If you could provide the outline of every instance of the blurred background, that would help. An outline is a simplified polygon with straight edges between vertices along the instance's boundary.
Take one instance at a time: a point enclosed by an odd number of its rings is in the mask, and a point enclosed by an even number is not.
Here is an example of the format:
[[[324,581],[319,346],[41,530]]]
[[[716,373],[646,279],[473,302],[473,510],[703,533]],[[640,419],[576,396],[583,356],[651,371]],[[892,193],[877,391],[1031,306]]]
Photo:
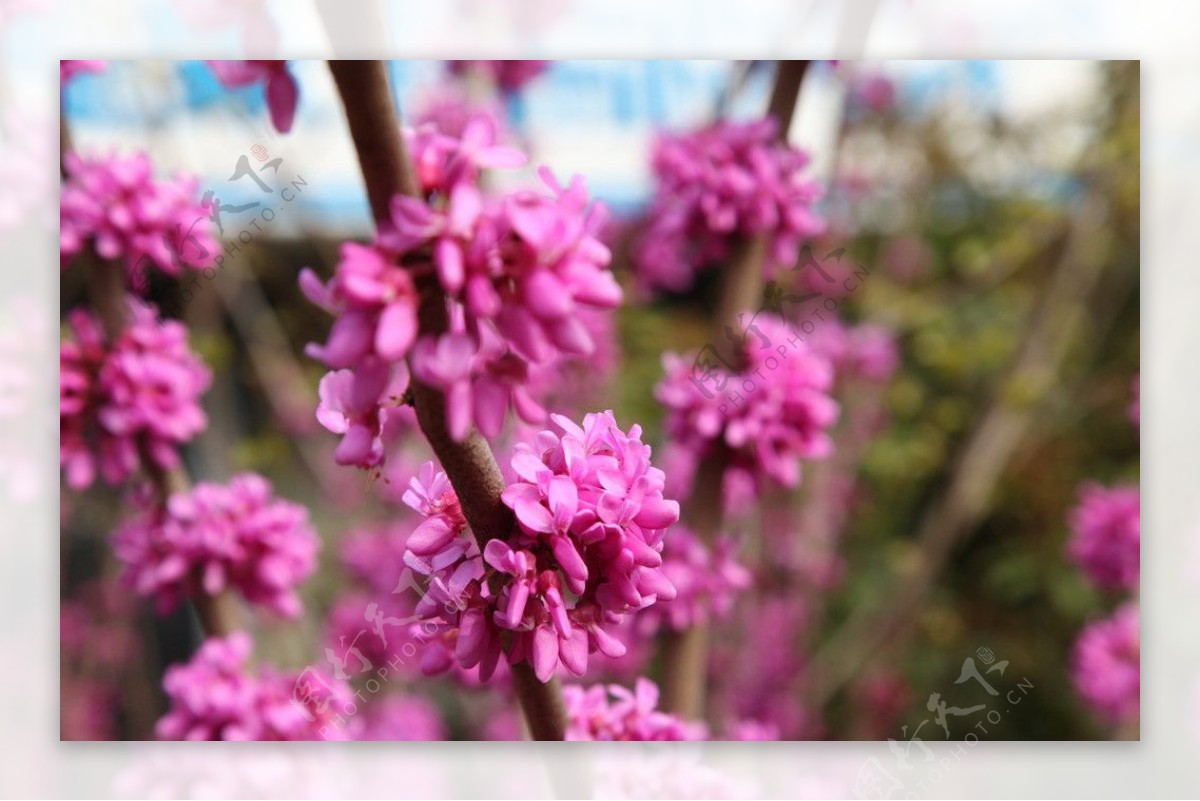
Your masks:
[[[987,733],[987,739],[1071,740],[1137,736],[1096,722],[1070,683],[1071,649],[1082,626],[1122,600],[1093,589],[1064,557],[1069,515],[1084,481],[1138,483],[1140,435],[1128,416],[1139,366],[1139,65],[1135,62],[1045,61],[815,62],[805,80],[789,141],[813,155],[812,174],[827,188],[818,209],[829,225],[814,252],[845,251],[835,268],[863,278],[837,305],[845,324],[874,324],[891,333],[899,367],[885,380],[839,387],[843,416],[831,462],[808,467],[797,498],[769,503],[801,516],[797,535],[811,567],[795,590],[806,600],[787,616],[772,615],[770,591],[760,584],[740,595],[730,618],[718,624],[710,671],[721,678],[709,703],[713,721],[764,720],[784,739],[907,739],[926,717],[931,692],[966,707],[971,694],[957,682],[965,659],[989,651],[1035,689]],[[185,452],[191,474],[214,481],[251,469],[271,478],[279,495],[307,504],[323,541],[319,573],[302,588],[308,614],[298,623],[255,619],[258,658],[294,670],[318,660],[345,603],[369,592],[354,572],[353,544],[413,519],[397,509],[398,490],[423,457],[418,446],[392,473],[376,477],[332,463],[336,438],[315,423],[316,385],[324,370],[302,353],[305,343],[324,340],[329,318],[300,295],[295,276],[304,265],[329,276],[341,241],[371,237],[370,215],[337,97],[324,62],[293,62],[302,97],[293,131],[280,137],[268,125],[260,87],[226,91],[201,62],[115,61],[102,73],[77,77],[66,89],[63,108],[79,151],[148,151],[161,174],[192,172],[227,205],[249,207],[263,190],[235,176],[238,159],[259,145],[281,161],[274,185],[292,184],[295,195],[268,225],[253,209],[224,215],[225,269],[185,300],[170,282],[152,287],[152,298],[187,321],[194,347],[216,374],[204,401],[211,425]],[[492,98],[515,140],[562,178],[578,172],[613,213],[614,269],[628,293],[615,328],[616,361],[571,402],[585,410],[612,408],[623,423],[639,422],[658,446],[663,411],[653,394],[664,350],[682,352],[706,344],[716,288],[706,280],[684,295],[652,296],[639,290],[630,256],[654,187],[649,155],[657,131],[689,131],[719,116],[748,120],[763,113],[773,62],[558,61],[514,95]],[[65,739],[145,739],[164,709],[160,672],[195,649],[199,631],[185,612],[163,620],[119,587],[107,537],[122,508],[115,493],[97,489],[62,497],[61,736]],[[466,703],[453,682],[417,678],[401,689],[432,701],[449,737],[514,737],[519,731],[481,690]],[[438,61],[393,61],[390,74],[403,115],[419,115],[440,100],[470,91]],[[84,288],[70,270],[62,274],[61,309],[81,303]],[[768,671],[765,645],[745,639],[752,624],[784,644]],[[500,185],[532,183],[527,169]],[[747,703],[744,689],[757,684],[760,700]]]

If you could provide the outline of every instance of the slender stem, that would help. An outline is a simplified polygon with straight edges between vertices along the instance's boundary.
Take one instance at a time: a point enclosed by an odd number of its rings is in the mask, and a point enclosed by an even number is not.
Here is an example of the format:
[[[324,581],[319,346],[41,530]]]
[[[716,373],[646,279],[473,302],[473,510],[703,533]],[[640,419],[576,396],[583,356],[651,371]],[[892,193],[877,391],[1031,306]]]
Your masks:
[[[328,62],[343,102],[377,225],[390,218],[390,201],[396,194],[418,196],[418,185],[400,134],[400,121],[392,105],[385,65],[381,62]],[[485,439],[476,431],[459,443],[449,436],[446,420],[446,399],[441,391],[413,378],[412,389],[418,422],[460,500],[465,518],[481,545],[491,538],[508,538],[515,526],[514,514],[500,499],[505,483],[493,453]],[[562,740],[567,720],[558,682],[540,683],[527,662],[513,665],[514,686],[533,738],[540,740]],[[420,295],[419,322],[421,333],[437,335],[447,330],[446,300],[435,276],[428,272],[415,278]]]
[[[99,318],[108,343],[116,342],[129,324],[124,269],[118,262],[100,259],[96,254],[88,251],[78,256],[77,263],[86,273],[89,304]],[[214,597],[198,589],[191,598],[204,631],[211,636],[225,636],[238,628],[238,610],[233,598],[226,591]],[[142,439],[138,443],[141,468],[154,486],[158,504],[165,504],[172,493],[187,491],[190,486],[189,477],[182,466],[167,470],[158,466],[149,452],[146,441]],[[198,576],[194,586],[201,586]]]
[[[722,277],[712,336],[713,345],[727,362],[737,365],[742,361],[742,353],[736,346],[741,314],[757,307],[762,297],[764,281],[764,267],[769,247],[769,235],[760,234],[736,242],[733,256]],[[700,624],[679,632],[671,632],[664,637],[662,696],[664,708],[687,718],[698,718],[703,715],[706,690],[707,656],[709,636],[706,625]],[[691,496],[685,511],[687,519],[704,541],[712,543],[723,523],[723,479],[729,456],[728,450],[722,446],[715,449],[698,468]],[[777,137],[785,142],[794,117],[800,88],[808,65],[808,61],[781,61],[778,66],[767,112],[778,124]]]

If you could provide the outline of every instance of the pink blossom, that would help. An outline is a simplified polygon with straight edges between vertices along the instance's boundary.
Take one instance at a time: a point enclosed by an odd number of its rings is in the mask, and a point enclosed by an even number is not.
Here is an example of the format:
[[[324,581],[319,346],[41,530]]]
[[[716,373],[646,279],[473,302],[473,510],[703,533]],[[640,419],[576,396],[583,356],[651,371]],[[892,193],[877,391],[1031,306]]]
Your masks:
[[[509,93],[516,92],[547,69],[552,62],[541,60],[453,60],[446,62],[452,74],[461,76],[473,71],[487,76],[502,92]]]
[[[279,133],[287,133],[292,126],[299,98],[298,86],[288,69],[288,62],[276,60],[207,61],[222,86],[229,88],[239,88],[262,82],[265,86],[266,100],[273,125]]]
[[[487,117],[497,141],[512,141],[512,136],[506,129],[503,120],[503,108],[496,102],[477,102],[469,98],[467,93],[457,84],[450,83],[436,86],[423,101],[413,123],[415,130],[427,130],[430,126],[439,133],[452,138],[461,139],[468,123],[472,118],[481,115]]]
[[[549,191],[520,190],[489,201],[478,186],[481,170],[516,166],[525,160],[520,152],[497,143],[494,123],[485,116],[474,115],[465,123],[460,137],[448,136],[429,124],[407,134],[424,193],[422,198],[397,196],[373,247],[345,244],[334,279],[323,287],[310,271],[303,272],[300,284],[309,298],[338,316],[325,346],[310,346],[309,353],[331,367],[360,369],[358,362],[371,355],[390,365],[409,355],[414,377],[446,394],[450,434],[460,441],[475,427],[489,437],[499,434],[510,406],[529,424],[544,424],[545,411],[529,391],[530,372],[566,359],[587,357],[595,351],[594,329],[580,320],[587,311],[614,309],[623,293],[607,267],[612,254],[597,237],[606,220],[602,205],[592,204],[579,177],[563,188],[546,169],[540,173]],[[447,300],[449,324],[445,332],[417,332],[416,295],[408,270],[433,272]],[[382,452],[366,432],[376,426],[369,403],[353,404],[353,412],[369,423],[356,430],[347,425],[347,459],[357,464],[377,465]]]
[[[1081,489],[1079,505],[1070,514],[1072,535],[1067,544],[1068,555],[1097,586],[1106,589],[1136,589],[1140,572],[1140,494],[1137,486],[1122,486],[1107,488],[1090,482]]]
[[[708,739],[706,727],[701,723],[686,722],[678,717],[658,710],[659,689],[653,682],[644,678],[638,678],[633,691],[619,685],[595,685],[589,688],[571,685],[563,687],[563,697],[567,709],[568,723],[565,739],[569,741],[675,741]]]
[[[172,493],[163,510],[148,509],[119,528],[114,539],[115,553],[124,566],[123,581],[141,595],[155,597],[160,611],[169,612],[182,598],[199,593],[215,595],[228,588],[237,589],[249,603],[260,604],[280,615],[295,618],[302,609],[295,587],[315,571],[318,542],[304,507],[275,497],[267,479],[247,472],[234,477],[227,485],[200,483],[189,491]]]
[[[839,406],[830,395],[835,373],[828,359],[814,350],[779,317],[760,313],[738,340],[745,367],[736,369],[709,349],[683,357],[670,353],[664,354],[664,378],[655,389],[655,397],[667,407],[665,428],[670,438],[667,462],[672,466],[672,493],[687,496],[698,463],[722,447],[728,456],[723,486],[726,508],[736,507],[758,495],[767,478],[785,487],[796,487],[801,479],[801,460],[825,458],[833,448],[828,432],[839,416]]]
[[[490,539],[481,554],[448,480],[429,464],[414,482],[404,501],[427,517],[409,538],[405,562],[431,582],[416,612],[455,638],[453,659],[467,670],[479,666],[480,679],[487,680],[502,653],[511,664],[528,661],[541,681],[548,681],[560,663],[570,674],[583,675],[591,651],[618,658],[626,649],[610,632],[626,614],[674,597],[675,591],[661,569],[664,532],[679,519],[678,503],[663,498],[664,473],[649,464],[650,448],[641,442],[638,425],[626,433],[618,428],[611,412],[586,415],[582,427],[560,416],[551,416],[556,430],[541,431],[531,443],[518,443],[511,464],[518,478],[502,492],[502,501],[515,511],[518,527],[508,539]],[[449,660],[439,657],[435,665],[448,668]]]
[[[729,538],[722,538],[711,549],[690,528],[677,524],[665,540],[662,570],[677,592],[675,599],[657,604],[643,618],[655,624],[661,623],[674,630],[678,631],[727,617],[738,594],[752,583],[752,574],[734,558],[735,545]]]
[[[411,429],[416,422],[410,406],[403,405],[403,397],[408,387],[408,371],[402,362],[390,367],[375,357],[366,357],[356,370],[344,369],[327,373],[320,382],[317,419],[326,429],[344,436],[333,455],[337,464],[375,467],[383,462],[387,447],[403,431]]]
[[[779,268],[795,265],[801,244],[824,231],[824,224],[812,210],[822,191],[816,182],[801,176],[810,159],[806,153],[777,140],[777,124],[771,117],[748,123],[719,122],[684,136],[663,134],[656,143],[651,166],[658,181],[645,232],[637,245],[634,260],[642,284],[647,288],[683,292],[692,286],[696,273],[728,259],[737,239],[762,234],[770,237],[766,274],[769,280]]]
[[[373,741],[440,741],[448,739],[446,728],[437,708],[431,701],[421,697],[393,694],[372,704],[367,712],[365,729],[357,739]]]
[[[60,460],[69,486],[76,490],[91,486],[97,473],[108,483],[115,486],[125,482],[144,458],[159,469],[170,470],[180,463],[178,448],[204,429],[208,421],[198,401],[211,382],[211,373],[188,348],[186,327],[172,320],[158,324],[154,307],[128,299],[131,322],[112,345],[106,347],[99,321],[89,312],[78,308],[67,316],[72,338],[62,341],[60,352]]]
[[[352,739],[354,722],[347,726],[340,713],[354,697],[349,687],[309,669],[298,675],[281,674],[267,668],[254,675],[246,671],[253,643],[245,632],[235,632],[227,637],[207,639],[189,663],[168,667],[162,684],[169,700],[169,709],[156,726],[157,738],[167,740],[335,740]]]
[[[1090,623],[1083,631],[1076,643],[1072,659],[1072,676],[1077,689],[1085,701],[1101,718],[1114,725],[1136,720],[1140,709],[1140,618],[1137,603],[1127,603],[1118,609],[1111,617]]]
[[[90,245],[102,259],[123,261],[132,288],[142,293],[147,285],[146,266],[151,263],[168,275],[178,278],[184,268],[196,270],[211,266],[220,251],[208,210],[198,198],[199,186],[194,176],[178,175],[169,181],[154,181],[152,163],[144,152],[131,156],[85,157],[69,152],[64,160],[67,175],[60,195],[60,255],[63,266]]]
[[[65,87],[68,82],[78,75],[83,74],[94,74],[104,71],[108,65],[107,61],[99,60],[60,60],[60,87]]]

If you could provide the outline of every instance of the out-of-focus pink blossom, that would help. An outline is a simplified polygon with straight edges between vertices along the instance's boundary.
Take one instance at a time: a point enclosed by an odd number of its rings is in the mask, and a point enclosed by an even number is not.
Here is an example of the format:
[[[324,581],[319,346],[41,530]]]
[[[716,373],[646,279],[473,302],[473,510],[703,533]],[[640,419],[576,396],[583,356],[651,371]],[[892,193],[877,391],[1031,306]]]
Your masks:
[[[448,739],[445,725],[436,706],[429,700],[415,696],[393,694],[372,702],[367,712],[364,732],[356,739],[374,741],[440,741]]]
[[[781,318],[760,313],[739,340],[744,365],[739,368],[721,359],[710,346],[700,353],[683,357],[670,353],[664,355],[665,376],[654,392],[667,409],[668,456],[673,494],[688,496],[698,464],[721,448],[727,453],[723,492],[726,508],[734,508],[753,499],[768,478],[786,487],[797,487],[801,477],[801,460],[825,458],[833,448],[828,432],[838,418],[839,406],[831,396],[835,372],[828,359],[807,345]]]
[[[586,415],[582,427],[558,415],[551,416],[556,430],[541,431],[531,443],[518,443],[511,464],[518,478],[502,492],[503,502],[515,511],[519,529],[508,539],[490,539],[481,554],[447,478],[429,464],[414,482],[404,501],[427,517],[409,538],[405,562],[420,574],[430,577],[429,588],[416,611],[430,624],[442,627],[454,640],[453,660],[469,670],[479,666],[479,677],[487,681],[502,653],[510,663],[529,662],[540,680],[548,681],[560,664],[573,675],[583,675],[591,651],[619,658],[626,649],[609,631],[629,613],[675,596],[675,591],[661,569],[664,532],[679,519],[679,504],[663,497],[664,475],[649,463],[650,447],[641,442],[638,425],[627,433],[618,428],[611,412]],[[451,666],[445,657],[428,663],[431,669]]]
[[[676,716],[658,710],[659,689],[650,679],[638,678],[632,691],[620,685],[597,685],[587,688],[571,685],[562,688],[568,717],[568,724],[565,739],[569,741],[679,741],[707,739],[707,730],[703,723],[687,722]]]
[[[1114,725],[1137,720],[1140,708],[1140,618],[1137,603],[1128,603],[1121,607],[1109,618],[1090,623],[1082,632],[1075,646],[1072,661],[1072,674],[1077,690],[1088,705],[1106,722]]]
[[[77,308],[67,316],[72,338],[63,340],[60,350],[60,460],[69,486],[76,490],[91,486],[97,474],[114,487],[126,481],[144,458],[159,469],[170,470],[180,463],[178,448],[204,429],[208,421],[198,401],[211,382],[211,373],[188,348],[186,327],[172,320],[159,324],[154,307],[128,299],[131,323],[110,346],[106,346],[99,322],[90,312]]]
[[[1106,589],[1136,589],[1140,573],[1140,492],[1137,486],[1122,486],[1107,488],[1089,482],[1082,488],[1079,505],[1072,511],[1070,518],[1072,533],[1067,545],[1067,554],[1097,586]]]
[[[675,599],[659,603],[638,618],[652,624],[660,621],[671,629],[678,631],[727,617],[739,592],[751,586],[752,574],[734,558],[735,545],[732,540],[723,537],[711,549],[690,528],[677,524],[665,539],[662,570],[676,590]]]
[[[478,72],[488,77],[502,92],[509,93],[516,92],[547,69],[552,62],[541,60],[450,60],[447,64],[452,74],[461,76],[473,72]]]
[[[160,611],[168,612],[183,598],[200,592],[213,596],[228,588],[238,590],[249,603],[260,604],[281,615],[295,618],[302,608],[295,588],[315,570],[318,541],[304,507],[275,497],[266,478],[248,473],[235,476],[227,485],[200,483],[189,491],[171,494],[164,509],[149,509],[121,526],[114,537],[114,550],[124,566],[123,581],[140,594],[156,598]]]
[[[247,670],[253,642],[245,632],[235,632],[227,637],[208,639],[189,663],[168,668],[162,682],[169,701],[169,709],[156,726],[157,738],[165,740],[220,740],[255,741],[352,739],[361,722],[352,718],[347,724],[342,714],[354,699],[349,686],[308,669],[298,675],[282,674],[264,667],[256,676]]]
[[[145,152],[129,156],[85,157],[69,152],[64,159],[66,174],[60,197],[60,259],[65,268],[73,257],[90,245],[100,258],[124,263],[132,289],[142,292],[147,285],[146,266],[153,265],[167,274],[178,278],[184,269],[202,269],[212,265],[220,248],[214,236],[210,210],[198,199],[199,185],[194,176],[178,175],[166,182],[153,179],[153,165]]]
[[[229,60],[207,62],[221,84],[228,88],[239,88],[259,83],[264,83],[265,95],[273,126],[281,133],[287,133],[292,126],[299,98],[298,87],[288,68],[288,62],[277,60]]]
[[[818,183],[801,175],[810,160],[806,153],[777,140],[777,123],[771,117],[748,123],[719,122],[689,134],[660,136],[651,163],[658,184],[649,213],[649,223],[636,248],[634,261],[642,284],[648,288],[683,292],[692,286],[696,273],[728,259],[737,240],[761,234],[770,238],[765,275],[771,279],[778,269],[796,264],[802,243],[823,232],[824,224],[812,208],[822,193]]]
[[[107,61],[99,60],[60,60],[60,87],[65,87],[70,80],[81,74],[94,74],[104,71],[108,65]]]

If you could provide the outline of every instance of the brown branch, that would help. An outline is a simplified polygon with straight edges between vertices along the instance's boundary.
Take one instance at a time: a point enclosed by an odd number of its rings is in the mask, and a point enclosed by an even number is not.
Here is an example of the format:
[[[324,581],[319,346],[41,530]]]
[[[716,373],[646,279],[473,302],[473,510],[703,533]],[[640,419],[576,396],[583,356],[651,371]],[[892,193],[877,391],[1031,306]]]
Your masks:
[[[377,224],[390,218],[390,200],[397,194],[417,196],[418,186],[400,134],[400,121],[393,108],[384,63],[329,61],[344,106],[360,162],[372,210]],[[485,439],[475,430],[462,443],[451,439],[446,423],[446,402],[442,392],[413,378],[412,389],[418,422],[459,498],[466,519],[481,545],[491,538],[508,538],[515,526],[515,516],[501,500],[504,482],[495,457]],[[558,682],[540,683],[527,662],[511,665],[515,689],[533,738],[540,740],[562,740],[565,732],[566,715]],[[439,334],[447,329],[446,301],[436,278],[428,273],[416,280],[420,294],[419,327],[424,334]]]
[[[77,266],[85,271],[89,304],[99,319],[107,342],[111,344],[121,336],[129,324],[124,268],[119,262],[101,259],[91,251],[86,251],[76,259]],[[235,600],[226,591],[212,597],[200,589],[190,596],[203,630],[210,636],[225,636],[238,628],[239,615]],[[140,466],[153,485],[158,503],[164,506],[172,493],[188,491],[190,485],[189,477],[182,466],[167,470],[159,467],[152,458],[144,439],[138,442]],[[193,585],[200,587],[200,581],[197,575]]]
[[[727,363],[738,364],[743,358],[736,344],[736,332],[740,330],[740,315],[757,307],[762,297],[764,282],[764,266],[768,255],[769,235],[761,234],[737,242],[730,265],[723,271],[711,342]],[[662,708],[690,719],[699,719],[703,714],[706,689],[708,634],[706,625],[700,624],[679,632],[668,632],[663,638]],[[700,464],[685,512],[687,519],[704,541],[711,543],[721,528],[723,515],[723,478],[729,452],[720,445]],[[766,113],[778,123],[777,137],[784,142],[793,120],[801,86],[809,61],[780,61]],[[735,332],[735,338],[726,337],[726,331]]]
[[[1041,399],[1057,379],[1068,350],[1077,341],[1089,316],[1090,299],[1101,275],[1099,252],[1104,215],[1097,200],[1090,198],[1071,221],[1066,248],[1038,306],[1008,375],[1001,381],[985,411],[958,454],[948,487],[929,505],[919,525],[912,560],[906,560],[906,569],[896,577],[882,607],[860,610],[813,658],[807,702],[815,710],[823,707],[865,667],[871,655],[895,642],[912,626],[928,591],[956,548],[974,532],[987,510],[987,505],[1010,459],[1038,422],[1036,399]]]

